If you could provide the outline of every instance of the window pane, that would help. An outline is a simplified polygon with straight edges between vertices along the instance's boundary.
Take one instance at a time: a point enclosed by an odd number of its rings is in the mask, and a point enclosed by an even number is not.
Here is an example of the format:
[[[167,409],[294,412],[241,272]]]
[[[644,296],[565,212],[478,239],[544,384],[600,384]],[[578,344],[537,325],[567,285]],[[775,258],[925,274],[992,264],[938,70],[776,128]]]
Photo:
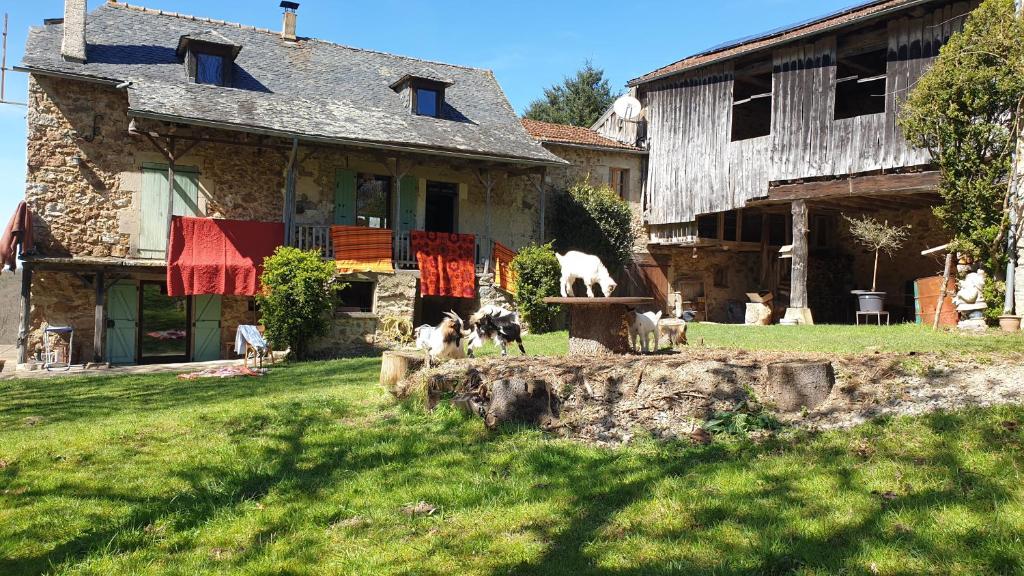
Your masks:
[[[356,196],[356,225],[374,228],[389,228],[389,223],[388,211],[390,190],[390,178],[385,176],[378,176],[370,174],[359,174]]]
[[[211,84],[218,85],[222,83],[223,77],[223,58],[220,56],[202,53],[196,53],[196,82],[203,84]]]
[[[439,98],[437,90],[421,89],[417,89],[416,94],[417,110],[417,114],[437,117],[438,103]]]

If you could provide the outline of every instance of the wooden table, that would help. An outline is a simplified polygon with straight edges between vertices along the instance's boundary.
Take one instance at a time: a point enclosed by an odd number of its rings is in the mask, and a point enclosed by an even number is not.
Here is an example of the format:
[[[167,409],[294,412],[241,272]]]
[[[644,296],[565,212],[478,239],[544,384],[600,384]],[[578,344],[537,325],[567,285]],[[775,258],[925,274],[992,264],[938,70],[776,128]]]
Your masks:
[[[568,309],[570,318],[568,355],[573,356],[590,356],[602,353],[622,354],[632,352],[629,338],[630,308],[654,302],[654,298],[644,297],[616,297],[598,298],[576,297],[550,297],[542,299],[546,303],[564,306]]]

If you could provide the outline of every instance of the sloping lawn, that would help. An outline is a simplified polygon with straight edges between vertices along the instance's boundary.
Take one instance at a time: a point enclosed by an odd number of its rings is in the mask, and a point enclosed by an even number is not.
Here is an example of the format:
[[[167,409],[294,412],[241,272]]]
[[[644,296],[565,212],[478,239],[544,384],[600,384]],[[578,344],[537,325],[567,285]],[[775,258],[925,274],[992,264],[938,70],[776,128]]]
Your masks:
[[[264,379],[184,382],[167,375],[11,381],[0,382],[0,575],[33,574],[551,574],[1007,574],[1024,572],[1024,407],[1001,407],[878,422],[849,431],[814,435],[790,431],[762,443],[727,438],[706,446],[641,441],[621,449],[598,449],[517,427],[489,433],[481,423],[444,407],[431,415],[412,404],[396,404],[377,387],[377,358],[276,366]],[[556,350],[565,334],[527,340],[529,351]],[[432,514],[406,515],[402,507],[423,501],[437,508]]]

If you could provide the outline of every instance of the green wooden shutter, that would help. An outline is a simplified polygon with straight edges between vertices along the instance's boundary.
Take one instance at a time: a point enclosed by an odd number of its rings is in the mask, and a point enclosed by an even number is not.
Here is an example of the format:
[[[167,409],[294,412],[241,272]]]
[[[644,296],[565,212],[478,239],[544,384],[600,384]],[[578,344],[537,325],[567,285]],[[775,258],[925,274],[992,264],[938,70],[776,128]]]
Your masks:
[[[418,199],[418,178],[413,176],[404,176],[400,182],[400,231],[407,231],[416,229],[416,218]]]
[[[165,258],[167,241],[167,165],[147,164],[143,167],[139,255],[143,258]],[[199,215],[198,202],[198,174],[194,168],[184,167],[175,167],[175,196],[172,215],[180,215],[195,216]]]
[[[193,339],[193,348],[192,361],[201,361],[220,360],[221,326],[221,295],[195,295],[193,299],[193,321],[192,325]]]
[[[107,357],[108,361],[113,364],[134,364],[136,360],[137,319],[138,303],[138,285],[133,283],[118,282],[111,286],[107,291],[107,322],[106,335]]]
[[[336,173],[336,182],[334,200],[334,224],[341,225],[356,225],[356,174],[354,170],[340,169]]]

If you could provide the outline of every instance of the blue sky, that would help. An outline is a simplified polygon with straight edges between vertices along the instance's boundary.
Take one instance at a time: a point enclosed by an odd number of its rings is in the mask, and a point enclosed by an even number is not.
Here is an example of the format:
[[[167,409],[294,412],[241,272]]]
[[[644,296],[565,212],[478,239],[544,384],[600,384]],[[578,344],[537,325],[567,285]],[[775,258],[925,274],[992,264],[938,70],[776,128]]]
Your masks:
[[[613,85],[620,89],[628,80],[687,55],[721,43],[825,14],[848,6],[857,0],[629,0],[522,0],[514,2],[389,0],[359,1],[304,0],[298,12],[298,33],[344,44],[422,58],[492,69],[518,113],[546,87],[559,81],[589,59],[605,70]],[[0,225],[4,224],[25,190],[25,108],[0,104]],[[278,0],[132,0],[134,4],[279,30],[281,17]],[[0,10],[9,12],[8,68],[19,63],[28,27],[41,25],[44,18],[62,17],[63,0],[2,0]],[[25,101],[27,81],[22,73],[7,73],[7,100]],[[90,10],[106,0],[89,0]]]

